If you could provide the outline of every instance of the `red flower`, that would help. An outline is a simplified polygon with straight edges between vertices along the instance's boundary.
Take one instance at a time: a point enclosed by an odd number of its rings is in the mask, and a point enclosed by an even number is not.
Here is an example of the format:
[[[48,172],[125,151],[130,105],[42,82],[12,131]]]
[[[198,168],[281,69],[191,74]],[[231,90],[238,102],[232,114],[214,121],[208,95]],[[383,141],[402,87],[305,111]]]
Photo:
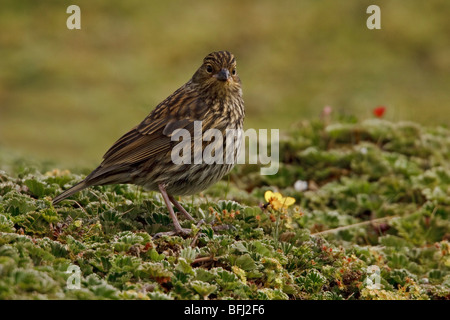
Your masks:
[[[373,113],[376,117],[380,118],[383,117],[384,114],[386,110],[386,107],[384,106],[379,106],[373,109]]]

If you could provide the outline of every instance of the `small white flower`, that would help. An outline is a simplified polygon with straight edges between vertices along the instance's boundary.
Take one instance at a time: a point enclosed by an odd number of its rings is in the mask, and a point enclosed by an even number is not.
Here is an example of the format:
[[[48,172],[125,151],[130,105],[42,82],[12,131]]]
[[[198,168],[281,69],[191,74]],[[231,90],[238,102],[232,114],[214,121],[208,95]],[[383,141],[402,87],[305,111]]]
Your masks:
[[[360,150],[361,154],[366,155],[368,151],[366,147],[362,147]]]
[[[307,181],[297,180],[294,184],[294,188],[297,192],[301,192],[307,190],[308,188],[308,183]]]

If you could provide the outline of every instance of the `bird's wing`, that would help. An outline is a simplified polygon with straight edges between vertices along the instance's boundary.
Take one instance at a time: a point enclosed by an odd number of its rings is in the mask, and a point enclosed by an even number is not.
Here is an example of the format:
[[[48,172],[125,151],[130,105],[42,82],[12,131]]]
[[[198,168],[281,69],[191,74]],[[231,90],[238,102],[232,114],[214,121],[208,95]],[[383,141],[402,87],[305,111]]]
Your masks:
[[[132,168],[144,162],[151,161],[157,161],[162,157],[166,156],[178,142],[171,140],[172,133],[177,129],[187,129],[192,137],[194,136],[194,122],[200,120],[209,125],[212,121],[209,108],[204,99],[194,90],[190,90],[186,89],[187,83],[158,105],[142,122],[118,139],[103,157],[103,163],[85,178],[89,185],[97,184],[118,183],[116,177],[128,176],[121,174],[128,172]]]
[[[101,166],[112,166],[120,164],[133,165],[153,158],[159,155],[166,154],[172,148],[176,141],[171,141],[171,137],[174,130],[179,129],[185,129],[189,131],[192,137],[194,130],[194,121],[201,120],[202,115],[207,109],[202,99],[195,95],[188,95],[187,97],[179,98],[171,96],[160,104],[154,111],[137,126],[132,129],[115,142],[113,146],[105,153]],[[176,91],[174,95],[184,93]]]

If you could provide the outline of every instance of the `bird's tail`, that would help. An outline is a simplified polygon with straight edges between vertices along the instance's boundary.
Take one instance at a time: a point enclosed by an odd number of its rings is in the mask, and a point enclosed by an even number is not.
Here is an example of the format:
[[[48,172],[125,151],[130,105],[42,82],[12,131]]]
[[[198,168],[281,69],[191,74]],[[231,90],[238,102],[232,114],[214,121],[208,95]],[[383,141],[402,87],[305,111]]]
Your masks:
[[[52,204],[56,204],[61,201],[75,193],[84,189],[90,186],[90,185],[85,182],[85,180],[84,180],[79,183],[55,197],[52,202],[54,203]]]

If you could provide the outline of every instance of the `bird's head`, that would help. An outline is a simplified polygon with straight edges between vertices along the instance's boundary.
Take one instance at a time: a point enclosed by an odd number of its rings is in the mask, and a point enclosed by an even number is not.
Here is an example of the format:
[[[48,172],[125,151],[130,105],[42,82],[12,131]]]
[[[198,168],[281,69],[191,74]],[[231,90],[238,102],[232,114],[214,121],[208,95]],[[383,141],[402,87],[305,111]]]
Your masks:
[[[194,75],[192,79],[193,82],[198,84],[203,87],[221,91],[226,90],[235,91],[232,89],[240,89],[241,82],[236,69],[236,60],[233,54],[227,51],[219,51],[211,53],[204,58],[203,63]]]

